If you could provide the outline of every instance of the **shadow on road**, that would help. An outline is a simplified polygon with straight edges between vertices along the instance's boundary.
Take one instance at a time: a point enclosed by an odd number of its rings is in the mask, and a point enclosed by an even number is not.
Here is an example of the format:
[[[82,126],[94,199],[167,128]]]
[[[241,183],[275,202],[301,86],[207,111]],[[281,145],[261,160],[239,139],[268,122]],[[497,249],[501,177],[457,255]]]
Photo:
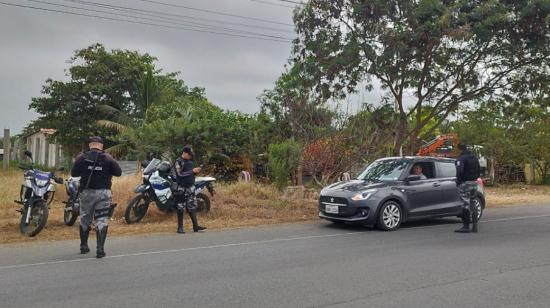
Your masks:
[[[442,225],[457,225],[461,223],[461,220],[457,218],[434,218],[430,219],[406,222],[401,225],[399,229],[405,229],[421,227],[426,227]],[[338,230],[344,230],[352,232],[371,232],[375,231],[386,232],[372,227],[367,227],[355,224],[344,224],[327,222],[322,225],[323,228]]]

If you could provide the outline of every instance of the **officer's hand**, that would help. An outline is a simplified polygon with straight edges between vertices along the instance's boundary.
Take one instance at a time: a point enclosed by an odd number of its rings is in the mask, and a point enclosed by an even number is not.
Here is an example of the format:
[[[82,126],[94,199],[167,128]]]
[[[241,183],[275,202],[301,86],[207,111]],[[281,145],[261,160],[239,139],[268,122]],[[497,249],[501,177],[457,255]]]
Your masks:
[[[201,172],[203,170],[199,167],[195,168],[194,167],[193,171],[196,175],[197,174]]]

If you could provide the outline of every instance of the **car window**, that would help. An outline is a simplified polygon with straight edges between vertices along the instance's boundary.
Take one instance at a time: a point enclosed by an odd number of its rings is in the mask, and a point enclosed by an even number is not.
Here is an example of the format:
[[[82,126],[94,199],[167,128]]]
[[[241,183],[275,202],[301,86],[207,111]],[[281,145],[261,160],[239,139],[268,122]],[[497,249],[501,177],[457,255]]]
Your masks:
[[[438,162],[438,170],[439,168],[438,178],[447,178],[456,177],[456,168],[454,163],[450,162]]]
[[[410,172],[411,175],[416,173],[415,172],[415,168],[420,168],[419,172],[426,177],[426,179],[431,179],[435,178],[435,166],[433,162],[417,162],[412,165]],[[422,176],[421,179],[424,179]]]
[[[358,177],[359,180],[384,181],[393,180],[398,180],[401,175],[408,165],[408,161],[402,160],[380,160],[374,162],[367,167]]]

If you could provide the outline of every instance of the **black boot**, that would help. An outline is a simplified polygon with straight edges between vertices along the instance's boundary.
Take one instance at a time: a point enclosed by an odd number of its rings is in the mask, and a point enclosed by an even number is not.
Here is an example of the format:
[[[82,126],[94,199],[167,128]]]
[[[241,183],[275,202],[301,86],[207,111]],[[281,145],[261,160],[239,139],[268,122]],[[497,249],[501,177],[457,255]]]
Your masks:
[[[98,258],[102,258],[106,256],[104,249],[104,246],[108,230],[108,226],[107,226],[100,230],[97,230],[96,228],[97,244],[96,257]]]
[[[81,240],[80,246],[80,250],[81,254],[86,254],[90,252],[90,250],[88,246],[88,240],[90,228],[85,228],[87,229],[83,230],[82,226],[79,226],[80,236],[80,242]]]
[[[194,232],[198,232],[206,229],[206,227],[202,226],[199,225],[197,219],[196,213],[193,209],[193,211],[188,211],[188,213],[191,219],[193,226],[193,230]]]
[[[184,224],[183,226],[184,220],[184,215],[183,211],[177,211],[177,216],[178,224],[177,233],[182,234],[184,234],[185,233],[184,228]]]

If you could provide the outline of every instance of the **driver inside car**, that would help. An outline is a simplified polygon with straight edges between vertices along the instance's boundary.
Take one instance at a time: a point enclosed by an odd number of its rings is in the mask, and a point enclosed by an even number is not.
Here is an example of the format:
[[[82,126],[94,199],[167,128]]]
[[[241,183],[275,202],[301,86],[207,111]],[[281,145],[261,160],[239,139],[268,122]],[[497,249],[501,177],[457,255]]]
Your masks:
[[[427,180],[427,177],[423,174],[423,170],[421,165],[419,164],[415,164],[412,169],[411,172],[412,175],[416,175],[420,176],[420,180]]]

